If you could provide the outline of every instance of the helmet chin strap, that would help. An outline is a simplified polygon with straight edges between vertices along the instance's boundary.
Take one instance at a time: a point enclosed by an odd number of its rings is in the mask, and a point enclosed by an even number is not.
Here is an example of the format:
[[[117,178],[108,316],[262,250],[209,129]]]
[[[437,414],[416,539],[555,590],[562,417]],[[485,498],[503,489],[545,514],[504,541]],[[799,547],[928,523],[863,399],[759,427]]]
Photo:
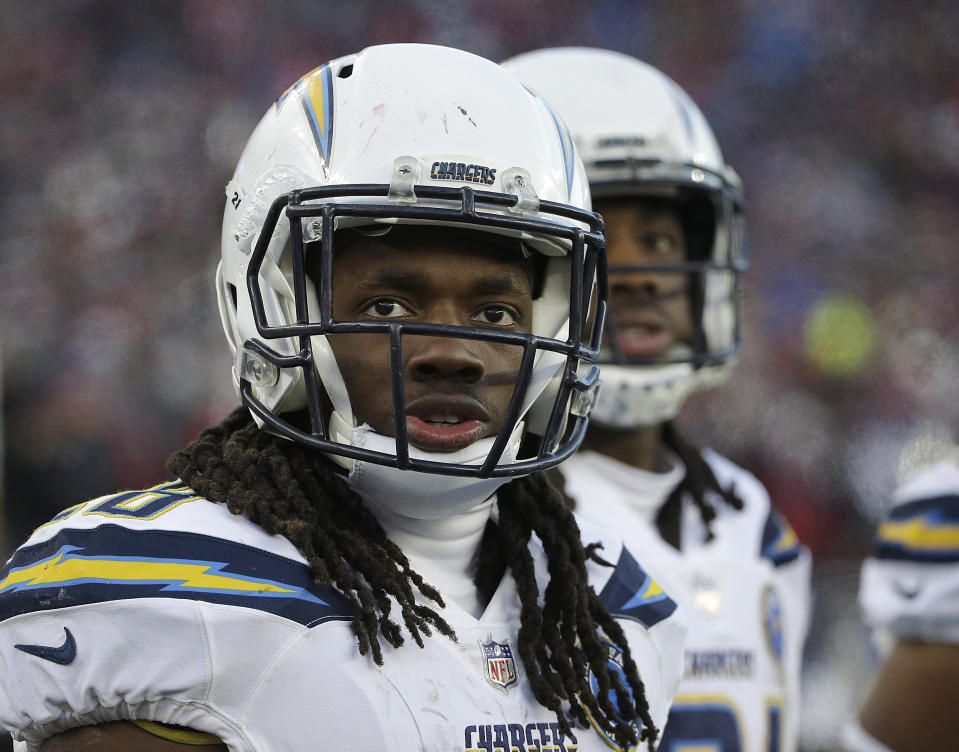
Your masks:
[[[607,365],[601,367],[601,385],[597,402],[590,415],[590,422],[611,428],[647,428],[672,419],[678,414],[685,400],[694,387],[692,366],[686,362],[665,365],[644,367]]]
[[[349,471],[348,482],[360,495],[373,499],[376,503],[404,516],[424,520],[440,520],[470,511],[488,499],[501,486],[511,481],[510,477],[484,478],[456,476],[405,470],[330,454],[331,459]],[[394,438],[379,434],[366,424],[354,427],[334,410],[330,420],[330,439],[338,442],[395,456],[396,443]],[[454,453],[427,452],[411,445],[409,451],[410,458],[480,466],[493,446],[495,436],[476,442]],[[513,430],[503,456],[503,462],[515,462],[524,428],[522,420]]]
[[[675,418],[691,393],[718,387],[727,379],[736,360],[732,357],[720,364],[703,366],[695,370],[690,363],[676,363],[654,366],[602,365],[600,395],[590,415],[590,423],[610,428],[631,429],[649,428]]]

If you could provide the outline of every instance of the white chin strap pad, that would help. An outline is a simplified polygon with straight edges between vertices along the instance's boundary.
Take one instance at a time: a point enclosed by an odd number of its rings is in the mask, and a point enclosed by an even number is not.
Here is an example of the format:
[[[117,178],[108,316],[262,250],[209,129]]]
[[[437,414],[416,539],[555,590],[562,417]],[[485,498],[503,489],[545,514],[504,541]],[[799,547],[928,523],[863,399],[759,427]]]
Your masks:
[[[361,460],[352,460],[330,454],[331,459],[349,470],[348,482],[355,491],[400,514],[416,519],[442,519],[469,511],[488,498],[501,486],[511,481],[513,477],[483,478],[455,476],[404,470]],[[330,423],[331,440],[395,456],[396,443],[394,438],[378,434],[367,424],[352,429],[334,410]],[[486,459],[496,438],[490,437],[476,442],[456,452],[428,452],[411,445],[408,450],[411,458],[454,464],[481,465]],[[499,464],[508,464],[516,461],[524,424],[520,422],[514,429]]]
[[[691,393],[717,387],[727,379],[735,364],[735,359],[731,358],[722,363],[694,369],[688,362],[645,367],[606,365],[601,366],[599,397],[590,415],[591,423],[612,428],[643,428],[653,426],[675,418]]]
[[[678,414],[685,400],[694,387],[692,366],[686,362],[652,367],[602,366],[600,376],[601,384],[597,401],[590,415],[591,422],[611,428],[639,428],[653,426],[672,419]]]

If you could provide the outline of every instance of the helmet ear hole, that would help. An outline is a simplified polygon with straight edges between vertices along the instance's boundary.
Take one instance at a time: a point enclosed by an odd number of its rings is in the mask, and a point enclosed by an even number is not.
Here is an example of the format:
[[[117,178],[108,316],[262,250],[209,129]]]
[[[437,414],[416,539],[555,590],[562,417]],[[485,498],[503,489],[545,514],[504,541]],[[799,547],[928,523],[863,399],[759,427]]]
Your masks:
[[[716,214],[717,210],[712,198],[703,192],[697,191],[687,191],[682,194],[678,203],[680,222],[682,226],[687,246],[687,259],[692,260],[706,260],[712,258],[714,242],[716,237]]]
[[[544,293],[546,274],[547,258],[539,254],[533,254],[526,259],[528,273],[530,276],[532,298],[535,300],[541,298]]]
[[[231,282],[225,279],[223,272],[223,266],[222,261],[216,268],[215,282],[218,308],[222,327],[232,354],[236,352],[239,340],[238,307],[238,292],[236,286]]]

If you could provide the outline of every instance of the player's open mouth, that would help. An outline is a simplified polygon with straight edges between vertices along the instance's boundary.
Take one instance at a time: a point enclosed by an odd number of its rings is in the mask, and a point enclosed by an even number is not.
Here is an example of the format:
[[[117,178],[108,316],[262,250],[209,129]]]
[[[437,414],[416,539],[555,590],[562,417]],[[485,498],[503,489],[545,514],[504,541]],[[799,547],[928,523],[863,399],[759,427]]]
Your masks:
[[[485,410],[473,400],[439,398],[427,400],[415,401],[407,409],[408,414],[406,422],[408,439],[411,444],[426,450],[447,452],[456,451],[470,445],[484,435],[488,418]]]
[[[672,338],[668,330],[660,324],[649,323],[647,324],[639,324],[623,325],[617,328],[616,339],[619,349],[623,356],[632,358],[647,357],[652,357],[663,354],[670,346]]]
[[[484,430],[484,424],[478,420],[448,421],[425,421],[410,415],[407,419],[407,430],[409,442],[421,448],[429,450],[451,452],[464,448],[480,438]]]

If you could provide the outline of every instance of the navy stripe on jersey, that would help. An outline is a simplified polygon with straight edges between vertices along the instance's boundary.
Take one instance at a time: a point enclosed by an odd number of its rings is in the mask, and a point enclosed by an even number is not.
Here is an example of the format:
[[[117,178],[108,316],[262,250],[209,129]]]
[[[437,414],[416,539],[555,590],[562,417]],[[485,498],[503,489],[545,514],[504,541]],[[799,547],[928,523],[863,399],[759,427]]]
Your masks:
[[[48,541],[19,549],[0,573],[0,621],[25,613],[107,601],[157,597],[196,600],[263,610],[310,627],[333,619],[352,620],[352,608],[343,596],[331,588],[317,589],[307,565],[257,548],[214,537],[177,531],[136,530],[109,524],[86,530],[67,528]]]
[[[676,604],[649,575],[645,573],[629,551],[624,547],[613,574],[600,594],[600,598],[611,614],[635,620],[648,628],[669,617],[676,609]]]
[[[879,559],[915,561],[929,563],[953,563],[959,561],[959,495],[949,494],[905,503],[893,509],[888,518],[878,529],[873,555]]]
[[[767,518],[764,528],[760,551],[760,555],[769,560],[777,567],[793,561],[799,557],[801,550],[801,545],[793,529],[782,515],[776,509],[771,509]]]

